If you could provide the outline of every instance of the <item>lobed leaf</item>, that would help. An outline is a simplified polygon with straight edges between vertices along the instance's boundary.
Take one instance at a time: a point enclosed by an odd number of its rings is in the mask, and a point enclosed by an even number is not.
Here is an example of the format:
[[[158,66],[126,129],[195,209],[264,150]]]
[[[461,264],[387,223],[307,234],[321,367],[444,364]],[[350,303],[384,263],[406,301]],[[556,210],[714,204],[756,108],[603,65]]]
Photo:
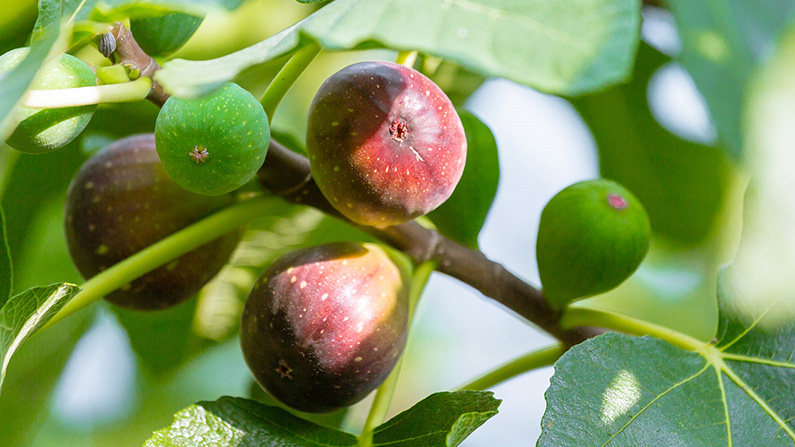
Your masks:
[[[255,45],[220,58],[206,61],[171,60],[155,78],[169,93],[179,96],[199,96],[233,78],[249,67],[268,62],[295,51],[307,37],[334,51],[370,48],[388,48],[417,51],[451,60],[482,75],[503,77],[553,93],[575,94],[597,89],[622,80],[628,75],[638,40],[639,18],[639,2],[632,0],[578,0],[564,5],[543,0],[518,2],[510,0],[336,0],[295,25]]]
[[[735,298],[724,293],[721,297],[721,335],[717,343],[702,346],[694,353],[650,337],[639,338],[617,334],[606,334],[576,346],[559,360],[546,395],[548,406],[542,421],[542,434],[538,446],[706,446],[763,445],[767,447],[790,446],[795,442],[795,364],[792,347],[795,340],[795,324],[791,321],[771,329],[764,324],[765,319],[774,319],[782,309],[766,308],[755,313],[756,320],[748,325],[747,314],[737,313],[731,302]]]
[[[0,309],[0,386],[2,386],[10,360],[20,345],[38,329],[48,322],[67,301],[79,292],[79,288],[71,284],[54,284],[46,287],[36,287],[28,290],[9,299]]]
[[[241,398],[223,397],[213,402],[200,402],[178,413],[173,424],[168,428],[158,431],[145,443],[145,447],[232,447],[258,446],[289,447],[333,447],[355,446],[359,443],[354,435],[337,430],[320,426],[292,415],[284,410]],[[491,392],[435,393],[376,429],[373,444],[381,446],[401,445],[405,447],[456,446],[474,430],[496,413],[500,400],[494,399]]]
[[[471,248],[478,248],[478,237],[495,197],[499,181],[499,165],[497,144],[490,129],[474,115],[463,110],[458,110],[464,127],[467,140],[467,159],[462,177],[450,198],[428,216],[442,234]]]

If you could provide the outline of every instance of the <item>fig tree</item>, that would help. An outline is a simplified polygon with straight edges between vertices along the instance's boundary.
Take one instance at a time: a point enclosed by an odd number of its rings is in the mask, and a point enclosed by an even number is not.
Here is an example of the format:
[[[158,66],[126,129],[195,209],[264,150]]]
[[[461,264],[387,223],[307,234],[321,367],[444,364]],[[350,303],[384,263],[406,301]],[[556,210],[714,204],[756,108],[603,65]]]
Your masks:
[[[562,307],[571,300],[601,293],[618,286],[636,270],[649,249],[650,225],[646,212],[639,200],[624,187],[610,180],[598,179],[574,184],[562,190],[550,200],[542,211],[537,238],[537,262],[544,294],[554,307]]]
[[[462,124],[452,104],[442,90],[421,73],[401,65],[387,62],[364,62],[349,66],[329,77],[318,91],[311,105],[308,120],[307,145],[312,175],[324,195],[337,210],[352,221],[361,224],[381,227],[400,223],[425,214],[436,208],[451,195],[462,174],[466,157],[466,140]]]
[[[96,104],[74,107],[43,109],[35,109],[22,106],[16,107],[12,113],[18,125],[6,141],[9,146],[20,151],[30,153],[43,153],[63,147],[79,135],[88,124],[96,108]],[[50,90],[92,86],[96,86],[96,76],[89,66],[72,55],[62,54],[56,59],[44,65],[28,88],[38,90]],[[26,47],[12,50],[0,56],[0,77],[18,66],[31,50]]]
[[[209,95],[199,98],[183,99],[172,96],[164,104],[158,115],[155,128],[155,134],[157,151],[169,176],[185,189],[204,195],[221,195],[237,189],[253,177],[264,162],[270,138],[268,119],[260,103],[247,91],[233,83],[226,83]]]
[[[153,135],[147,134],[127,137],[108,145],[86,162],[71,183],[67,193],[65,212],[65,230],[70,254],[79,272],[85,277],[91,277],[171,234],[232,203],[234,199],[229,195],[213,197],[204,196],[186,191],[169,178],[158,158]],[[107,300],[124,307],[143,310],[163,309],[177,304],[191,297],[224,266],[239,241],[239,234],[232,233],[210,242],[154,270],[106,296]]]
[[[340,242],[295,251],[280,258],[264,273],[251,292],[243,311],[241,331],[241,345],[247,363],[258,383],[276,398],[292,408],[307,412],[327,412],[357,403],[384,381],[395,365],[405,345],[408,313],[408,280],[406,274],[392,262],[388,253],[377,245]]]

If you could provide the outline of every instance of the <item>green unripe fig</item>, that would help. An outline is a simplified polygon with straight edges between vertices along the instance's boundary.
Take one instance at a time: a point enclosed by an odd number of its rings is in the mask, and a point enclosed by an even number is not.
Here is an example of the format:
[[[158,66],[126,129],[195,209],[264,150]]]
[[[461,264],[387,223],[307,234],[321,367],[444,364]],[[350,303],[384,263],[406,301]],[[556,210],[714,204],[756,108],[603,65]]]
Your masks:
[[[169,178],[158,158],[153,135],[147,134],[127,137],[108,145],[86,162],[73,180],[68,190],[65,211],[65,231],[70,254],[79,272],[87,279],[173,233],[232,203],[234,199],[230,195],[211,197],[188,192]],[[208,243],[148,273],[105,297],[110,302],[128,308],[142,310],[155,310],[170,307],[188,299],[201,289],[226,263],[241,237],[238,233],[231,233]]]
[[[19,106],[12,112],[19,124],[5,143],[11,147],[20,151],[30,153],[43,153],[63,147],[75,138],[86,128],[96,108],[95,104],[86,106],[46,109],[36,109]],[[64,54],[43,66],[28,88],[38,90],[50,90],[92,86],[96,86],[96,76],[89,66],[72,55]],[[29,47],[12,50],[0,56],[0,77],[18,66],[29,53]]]
[[[374,61],[354,64],[339,71],[327,79],[318,91],[310,107],[306,142],[312,175],[320,190],[334,208],[350,220],[359,224],[380,227],[402,223],[430,212],[450,197],[462,175],[466,158],[466,138],[462,123],[454,107],[443,91],[429,79],[417,71],[395,63]]]
[[[306,412],[327,412],[354,404],[362,399],[383,382],[395,365],[405,345],[408,320],[408,276],[383,248],[373,244],[341,242],[302,249],[281,257],[262,275],[249,295],[242,315],[241,344],[244,357],[257,382],[273,396],[289,407]]]
[[[158,55],[163,56],[169,55],[180,48],[186,43],[203,21],[203,17],[196,16],[184,13],[169,13],[162,16],[130,19],[130,30],[139,46],[150,56]]]
[[[541,214],[536,249],[538,268],[544,294],[553,306],[559,308],[574,299],[602,293],[618,286],[636,270],[649,249],[650,225],[646,212],[639,200],[624,187],[610,180],[598,179],[574,184],[562,190],[549,201]]]
[[[233,83],[227,83],[207,96],[191,99],[182,99],[172,96],[164,104],[157,118],[155,132],[157,151],[169,176],[187,190],[206,195],[221,195],[237,189],[251,179],[264,162],[270,138],[268,119],[260,103],[247,91]]]

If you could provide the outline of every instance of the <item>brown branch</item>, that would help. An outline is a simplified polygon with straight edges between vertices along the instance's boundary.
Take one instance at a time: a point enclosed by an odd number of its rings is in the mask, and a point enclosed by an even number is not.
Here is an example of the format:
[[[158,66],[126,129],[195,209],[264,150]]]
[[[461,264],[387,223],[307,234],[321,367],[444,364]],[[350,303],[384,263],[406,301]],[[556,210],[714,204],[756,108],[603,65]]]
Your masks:
[[[116,22],[110,31],[116,41],[116,47],[115,52],[119,58],[118,62],[139,72],[139,76],[147,76],[153,79],[152,89],[146,98],[161,108],[168,98],[168,94],[164,91],[161,85],[154,81],[154,76],[155,72],[161,69],[160,65],[150,56],[142,50],[135,40],[131,32],[120,22]]]
[[[304,156],[294,153],[272,139],[265,161],[257,175],[260,183],[275,194],[293,203],[309,205],[358,227],[411,256],[417,262],[433,260],[439,264],[437,270],[470,285],[486,296],[502,304],[516,314],[567,344],[573,345],[604,332],[601,328],[581,327],[570,330],[561,330],[558,325],[560,314],[549,306],[541,292],[514,275],[501,265],[492,261],[479,251],[470,249],[446,238],[437,232],[423,227],[414,221],[381,229],[353,224],[336,211],[321,193],[311,176],[308,160]],[[121,62],[140,69],[141,75],[152,76],[161,67],[139,47],[129,30],[118,22],[111,31],[116,39],[116,50]],[[147,99],[161,107],[169,96],[156,82]]]
[[[572,345],[604,332],[599,328],[583,327],[565,331],[558,327],[559,314],[548,305],[541,292],[514,275],[501,265],[492,261],[479,251],[470,249],[446,238],[437,232],[425,228],[413,221],[381,229],[357,225],[342,217],[325,198],[311,177],[308,159],[289,150],[272,139],[265,163],[258,173],[258,180],[266,188],[290,202],[309,205],[358,227],[411,256],[417,262],[433,260],[438,263],[438,270],[471,286],[565,343]]]

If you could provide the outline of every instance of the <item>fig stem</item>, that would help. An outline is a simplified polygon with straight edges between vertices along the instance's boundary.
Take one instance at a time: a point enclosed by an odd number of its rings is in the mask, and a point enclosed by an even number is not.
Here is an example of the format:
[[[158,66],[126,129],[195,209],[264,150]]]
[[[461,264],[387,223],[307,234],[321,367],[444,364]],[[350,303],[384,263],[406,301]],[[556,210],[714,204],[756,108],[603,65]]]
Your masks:
[[[418,51],[407,51],[399,51],[395,60],[395,63],[405,66],[409,68],[413,68],[413,67],[418,55]]]
[[[611,310],[601,309],[590,306],[586,301],[572,303],[565,311],[560,321],[560,327],[565,328],[575,327],[584,324],[595,325],[625,333],[640,336],[649,335],[666,341],[680,348],[691,351],[700,351],[708,343],[678,331],[625,315],[618,314]]]
[[[358,442],[358,447],[372,447],[374,430],[385,421],[396,388],[405,355],[405,351],[397,364],[385,381],[379,386]],[[431,260],[423,262],[414,269],[409,294],[409,336],[414,322],[414,312],[431,274],[437,268],[437,263]]]
[[[317,56],[318,56],[322,49],[317,43],[310,42],[298,50],[280,70],[267,88],[260,101],[268,118],[270,123],[279,104],[288,91],[300,76]]]
[[[81,291],[73,298],[45,325],[39,330],[42,331],[126,284],[156,268],[223,235],[236,229],[257,218],[268,216],[272,211],[273,203],[278,199],[271,197],[258,197],[243,201],[215,213],[163,239],[91,278],[80,287]]]
[[[561,343],[557,343],[532,351],[509,361],[460,386],[454,389],[456,391],[481,391],[489,389],[509,379],[529,371],[554,364],[566,351],[566,346]]]
[[[32,90],[28,92],[22,105],[29,108],[44,109],[60,108],[109,103],[133,102],[140,101],[146,98],[152,86],[152,80],[148,77],[142,77],[134,81],[116,84],[51,90]]]

